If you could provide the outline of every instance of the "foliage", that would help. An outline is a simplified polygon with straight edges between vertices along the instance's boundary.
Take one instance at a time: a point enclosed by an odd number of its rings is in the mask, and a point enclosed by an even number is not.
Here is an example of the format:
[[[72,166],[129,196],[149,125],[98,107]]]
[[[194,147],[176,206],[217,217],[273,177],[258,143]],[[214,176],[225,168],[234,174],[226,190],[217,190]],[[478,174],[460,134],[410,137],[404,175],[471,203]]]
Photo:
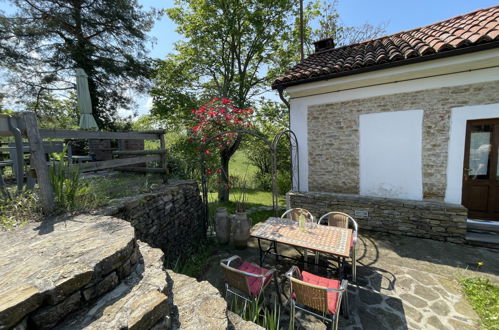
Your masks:
[[[333,38],[337,47],[356,43],[375,38],[385,34],[385,29],[386,23],[378,25],[373,25],[366,23],[360,26],[343,26],[340,21],[340,16],[337,11],[339,0],[335,0],[331,1],[326,1],[319,3],[318,28],[318,29],[312,31],[311,38],[315,40],[319,40],[327,38]]]
[[[20,227],[25,224],[32,221],[38,221],[44,218],[40,201],[36,192],[30,191],[25,191],[19,194],[10,194],[11,198],[0,198],[0,231],[5,230],[11,230]]]
[[[155,75],[155,88],[151,91],[154,101],[153,112],[177,121],[188,117],[188,111],[211,95],[232,99],[237,107],[245,108],[252,105],[252,100],[263,93],[271,83],[265,69],[276,64],[276,49],[284,46],[282,40],[289,31],[288,17],[294,15],[293,1],[285,0],[243,0],[217,0],[213,1],[203,0],[176,0],[174,8],[168,9],[167,14],[178,27],[176,31],[184,37],[175,46],[175,53],[169,54],[167,59],[158,65]]]
[[[175,261],[173,264],[172,261],[167,262],[167,268],[171,268],[175,272],[183,274],[192,277],[198,277],[202,275],[207,264],[207,259],[214,254],[214,252],[218,246],[215,239],[208,238],[207,240],[198,244],[196,249],[184,254]]]
[[[41,128],[74,129],[79,127],[78,118],[77,102],[75,93],[69,93],[67,98],[63,98],[57,97],[52,94],[43,94],[36,100],[27,103],[27,108],[34,111],[37,117],[40,129]]]
[[[224,98],[220,99],[216,97],[198,109],[193,109],[192,112],[194,124],[190,131],[191,136],[188,142],[192,142],[196,150],[204,153],[206,158],[220,157],[220,167],[216,169],[212,168],[206,168],[206,175],[218,174],[220,187],[218,196],[220,201],[228,201],[231,184],[229,176],[229,163],[231,158],[239,147],[243,137],[241,134],[233,133],[228,133],[218,137],[218,135],[225,131],[231,131],[244,129],[248,130],[253,127],[252,118],[253,110],[238,108],[231,100]],[[215,141],[208,139],[216,137]]]
[[[148,34],[158,14],[154,11],[143,11],[137,0],[101,1],[88,0],[72,1],[46,0],[8,0],[18,11],[10,17],[0,13],[0,48],[1,66],[10,72],[10,84],[16,90],[13,96],[32,100],[37,104],[42,97],[54,92],[63,93],[76,87],[73,81],[74,69],[83,68],[87,75],[94,116],[100,127],[114,128],[113,121],[118,108],[129,109],[134,102],[129,90],[144,92],[148,87],[148,78],[151,72],[152,61],[146,57]]]
[[[80,171],[78,166],[73,167],[65,160],[66,152],[53,155],[56,160],[51,167],[49,165],[49,177],[53,187],[55,200],[60,208],[67,211],[72,211],[76,209],[77,201],[77,195],[83,195],[87,190],[87,188],[80,179]]]
[[[162,179],[160,175],[154,174],[149,174],[145,175],[139,174],[120,173],[103,178],[99,176],[93,177],[82,178],[83,185],[89,188],[84,191],[84,193],[78,196],[79,209],[90,210],[109,204],[111,200],[135,195],[151,191],[155,185],[162,183]]]
[[[477,277],[468,277],[466,278],[461,278],[460,282],[468,300],[481,319],[483,329],[490,330],[495,329],[499,329],[499,286],[493,284],[488,279]]]
[[[269,330],[277,330],[281,329],[280,324],[280,306],[277,302],[277,300],[275,300],[271,308],[265,305],[265,300],[260,298],[250,302],[244,304],[240,302],[237,296],[234,296],[232,301],[231,306],[232,311],[240,316],[243,320],[252,322],[257,324]]]

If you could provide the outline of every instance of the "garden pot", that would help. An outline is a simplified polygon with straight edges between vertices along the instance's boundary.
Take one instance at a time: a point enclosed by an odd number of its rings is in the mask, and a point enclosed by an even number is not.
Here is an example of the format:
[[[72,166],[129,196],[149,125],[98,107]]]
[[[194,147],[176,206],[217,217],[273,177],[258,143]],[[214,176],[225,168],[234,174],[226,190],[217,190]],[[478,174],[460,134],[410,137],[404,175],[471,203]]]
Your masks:
[[[245,249],[247,246],[248,240],[250,236],[250,228],[247,214],[244,212],[238,212],[232,216],[232,232],[233,238],[232,236],[234,247],[238,249]]]
[[[226,244],[229,242],[231,231],[231,223],[229,215],[225,207],[217,208],[215,216],[215,225],[216,237],[220,244]]]

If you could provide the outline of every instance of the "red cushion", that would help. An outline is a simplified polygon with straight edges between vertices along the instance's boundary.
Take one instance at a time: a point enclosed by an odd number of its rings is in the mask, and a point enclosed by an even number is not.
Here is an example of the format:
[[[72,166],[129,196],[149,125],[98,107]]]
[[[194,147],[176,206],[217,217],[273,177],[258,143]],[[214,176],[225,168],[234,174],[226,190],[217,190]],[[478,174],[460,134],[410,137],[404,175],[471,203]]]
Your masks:
[[[302,270],[302,279],[304,282],[324,287],[332,289],[340,289],[340,281],[338,280],[330,279],[318,276]],[[328,292],[328,311],[332,314],[336,314],[337,307],[338,293],[336,292]]]
[[[263,277],[258,277],[246,276],[248,282],[251,295],[258,296],[262,287],[262,283]],[[238,269],[245,272],[256,274],[265,275],[268,271],[267,269],[263,268],[251,263],[244,261]],[[265,286],[271,279],[271,274],[265,278],[264,283]]]

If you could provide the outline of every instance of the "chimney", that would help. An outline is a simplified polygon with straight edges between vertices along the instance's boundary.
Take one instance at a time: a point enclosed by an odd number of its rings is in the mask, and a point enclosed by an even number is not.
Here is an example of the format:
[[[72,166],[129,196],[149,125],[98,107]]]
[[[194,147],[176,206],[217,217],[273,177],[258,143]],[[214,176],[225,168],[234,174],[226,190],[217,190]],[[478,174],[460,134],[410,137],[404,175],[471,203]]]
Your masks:
[[[315,47],[315,52],[317,52],[329,49],[333,49],[335,46],[334,39],[332,38],[324,38],[326,39],[322,39],[313,43]]]

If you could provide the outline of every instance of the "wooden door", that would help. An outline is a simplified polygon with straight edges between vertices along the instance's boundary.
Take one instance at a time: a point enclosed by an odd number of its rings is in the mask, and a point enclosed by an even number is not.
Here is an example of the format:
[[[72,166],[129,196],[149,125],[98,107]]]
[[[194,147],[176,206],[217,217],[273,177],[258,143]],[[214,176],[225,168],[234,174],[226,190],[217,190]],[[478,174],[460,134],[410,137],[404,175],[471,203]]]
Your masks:
[[[495,119],[467,121],[467,125],[463,174],[462,204],[469,210],[468,217],[475,219],[483,219],[499,221],[499,129],[499,118]]]

